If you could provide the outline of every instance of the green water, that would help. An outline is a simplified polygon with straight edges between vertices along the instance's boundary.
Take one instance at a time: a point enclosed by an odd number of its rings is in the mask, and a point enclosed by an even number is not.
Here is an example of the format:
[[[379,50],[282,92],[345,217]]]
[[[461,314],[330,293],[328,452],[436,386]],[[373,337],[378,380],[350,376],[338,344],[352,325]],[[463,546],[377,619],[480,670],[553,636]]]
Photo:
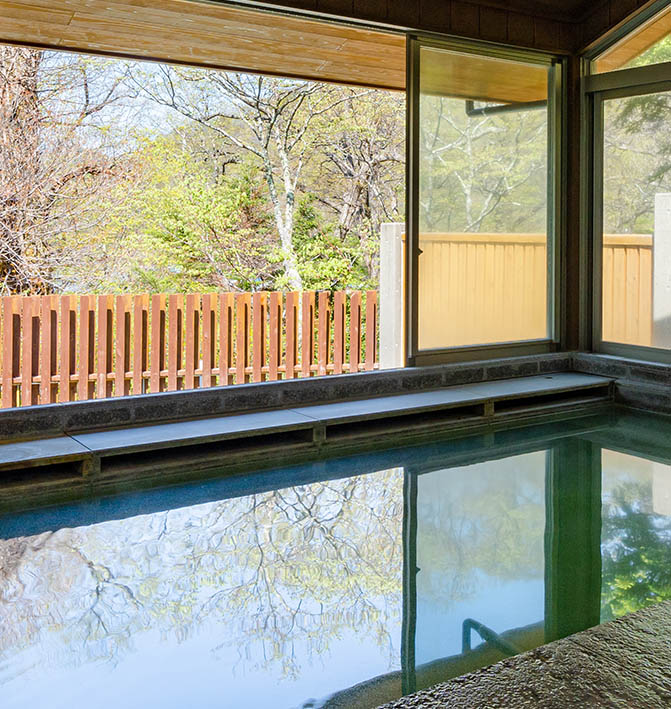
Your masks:
[[[78,503],[0,518],[0,707],[22,707],[220,707],[224,709],[279,707],[370,707],[671,596],[671,443],[668,420],[639,414],[611,414],[379,452],[231,478]]]

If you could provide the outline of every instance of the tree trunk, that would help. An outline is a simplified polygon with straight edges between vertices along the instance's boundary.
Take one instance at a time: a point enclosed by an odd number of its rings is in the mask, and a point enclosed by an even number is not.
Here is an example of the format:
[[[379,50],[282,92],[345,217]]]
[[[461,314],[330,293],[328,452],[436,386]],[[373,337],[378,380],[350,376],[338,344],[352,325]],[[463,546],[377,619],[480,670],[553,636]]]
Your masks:
[[[45,286],[38,270],[30,267],[39,251],[39,245],[31,242],[31,232],[42,216],[40,176],[40,132],[41,110],[38,92],[38,78],[42,55],[41,51],[18,47],[0,47],[0,283],[5,292],[45,292]]]

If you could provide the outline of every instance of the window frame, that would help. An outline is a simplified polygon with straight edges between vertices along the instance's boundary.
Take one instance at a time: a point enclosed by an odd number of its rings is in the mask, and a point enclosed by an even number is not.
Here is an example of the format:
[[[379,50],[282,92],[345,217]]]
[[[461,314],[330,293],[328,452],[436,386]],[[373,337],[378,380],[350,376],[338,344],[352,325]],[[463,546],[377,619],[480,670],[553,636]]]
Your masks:
[[[562,350],[566,331],[563,279],[559,276],[564,272],[566,231],[566,162],[567,89],[565,80],[568,59],[550,53],[512,48],[485,42],[471,41],[424,34],[407,34],[407,82],[406,221],[408,237],[406,243],[406,366],[423,366],[462,361],[469,361],[548,353]],[[418,209],[419,187],[419,73],[420,51],[423,47],[476,55],[497,59],[544,65],[555,70],[549,73],[548,98],[548,205],[547,234],[549,246],[547,253],[548,271],[548,338],[426,349],[419,348],[419,310],[418,306],[419,284],[419,216]]]
[[[603,340],[602,334],[603,300],[603,268],[602,264],[604,197],[603,190],[604,170],[604,102],[613,99],[645,95],[671,91],[671,62],[666,62],[599,73],[591,73],[595,59],[604,51],[640,26],[669,5],[669,0],[654,4],[617,34],[596,46],[585,55],[585,74],[582,80],[582,101],[583,153],[582,160],[583,174],[587,175],[581,207],[582,239],[587,251],[584,255],[590,263],[589,281],[586,285],[591,305],[590,311],[582,316],[590,321],[581,323],[583,331],[591,333],[591,348],[593,352],[638,360],[671,364],[671,350],[650,346],[622,343]]]

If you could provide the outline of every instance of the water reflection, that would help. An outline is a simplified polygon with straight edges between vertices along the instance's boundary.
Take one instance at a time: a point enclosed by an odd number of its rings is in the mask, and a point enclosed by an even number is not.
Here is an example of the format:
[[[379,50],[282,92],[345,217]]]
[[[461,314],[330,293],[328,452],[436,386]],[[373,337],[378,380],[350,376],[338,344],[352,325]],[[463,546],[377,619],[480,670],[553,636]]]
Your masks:
[[[34,513],[29,524],[15,516],[11,528],[54,529],[0,540],[0,701],[3,708],[32,706],[79,707],[94,701],[98,708],[118,706],[307,707],[369,709],[411,690],[437,682],[671,596],[671,469],[661,456],[634,455],[635,445],[607,447],[610,440],[632,438],[636,420],[615,428],[605,419],[567,436],[565,424],[441,443],[358,458],[351,476],[252,493],[76,526],[53,525],[54,513]],[[328,479],[347,462],[321,462],[320,475]]]
[[[543,620],[544,604],[545,453],[541,451],[499,460],[494,467],[490,461],[421,475],[418,481],[417,519],[417,624],[416,663],[421,664],[462,653],[463,622],[469,618],[499,632]]]
[[[604,486],[603,495],[601,620],[609,620],[647,605],[671,598],[671,507],[668,503],[668,493],[671,489],[671,471],[667,465],[604,449],[602,453]]]
[[[329,662],[345,663],[343,648],[365,647],[367,665],[339,670],[337,681],[355,682],[398,667],[400,618],[402,475],[397,469],[342,480],[313,484],[90,526],[1,542],[2,584],[0,595],[0,695],[25,707],[23,693],[28,682],[55,682],[63,672],[78,679],[93,664],[117,683],[124,679],[133,663],[176,662],[166,668],[179,673],[177,646],[200,653],[204,662],[217,664],[221,679],[242,680],[246,677],[272,677],[280,687],[248,686],[244,706],[271,706],[279,696],[290,706],[291,690],[299,678],[319,696],[342,686],[329,684]],[[321,675],[319,681],[304,682],[311,672]],[[232,701],[216,706],[243,706]],[[169,694],[161,702],[172,706]]]

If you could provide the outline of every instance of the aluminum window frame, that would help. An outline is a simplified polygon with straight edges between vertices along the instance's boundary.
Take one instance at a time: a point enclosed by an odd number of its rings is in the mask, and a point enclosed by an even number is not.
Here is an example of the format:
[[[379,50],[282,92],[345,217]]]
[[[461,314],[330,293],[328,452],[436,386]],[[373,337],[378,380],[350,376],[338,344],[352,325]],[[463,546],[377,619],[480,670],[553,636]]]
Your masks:
[[[581,219],[583,231],[583,241],[590,253],[591,268],[590,281],[586,286],[591,305],[591,312],[585,315],[590,321],[582,324],[584,330],[591,332],[591,350],[596,353],[616,356],[631,359],[671,364],[671,350],[650,346],[622,343],[603,340],[602,324],[603,312],[603,268],[602,263],[604,210],[603,175],[604,161],[604,102],[612,99],[654,94],[671,91],[671,61],[596,74],[590,73],[591,64],[598,55],[627,34],[618,34],[616,38],[600,45],[585,56],[586,65],[582,83],[583,109],[583,171],[588,177],[581,209]],[[627,26],[627,32],[633,31],[670,3],[665,0],[637,18],[635,24]]]
[[[408,34],[407,39],[407,80],[406,219],[408,236],[406,243],[406,366],[422,366],[461,361],[469,361],[548,353],[561,350],[565,339],[566,328],[563,280],[560,276],[565,259],[566,227],[566,163],[567,89],[565,80],[568,58],[551,53],[519,49],[484,42],[472,41],[422,34]],[[547,235],[549,244],[547,253],[548,275],[548,338],[429,349],[419,349],[419,230],[418,226],[419,170],[419,72],[420,52],[421,48],[431,48],[498,59],[543,65],[555,70],[549,71],[548,98],[548,188]]]

